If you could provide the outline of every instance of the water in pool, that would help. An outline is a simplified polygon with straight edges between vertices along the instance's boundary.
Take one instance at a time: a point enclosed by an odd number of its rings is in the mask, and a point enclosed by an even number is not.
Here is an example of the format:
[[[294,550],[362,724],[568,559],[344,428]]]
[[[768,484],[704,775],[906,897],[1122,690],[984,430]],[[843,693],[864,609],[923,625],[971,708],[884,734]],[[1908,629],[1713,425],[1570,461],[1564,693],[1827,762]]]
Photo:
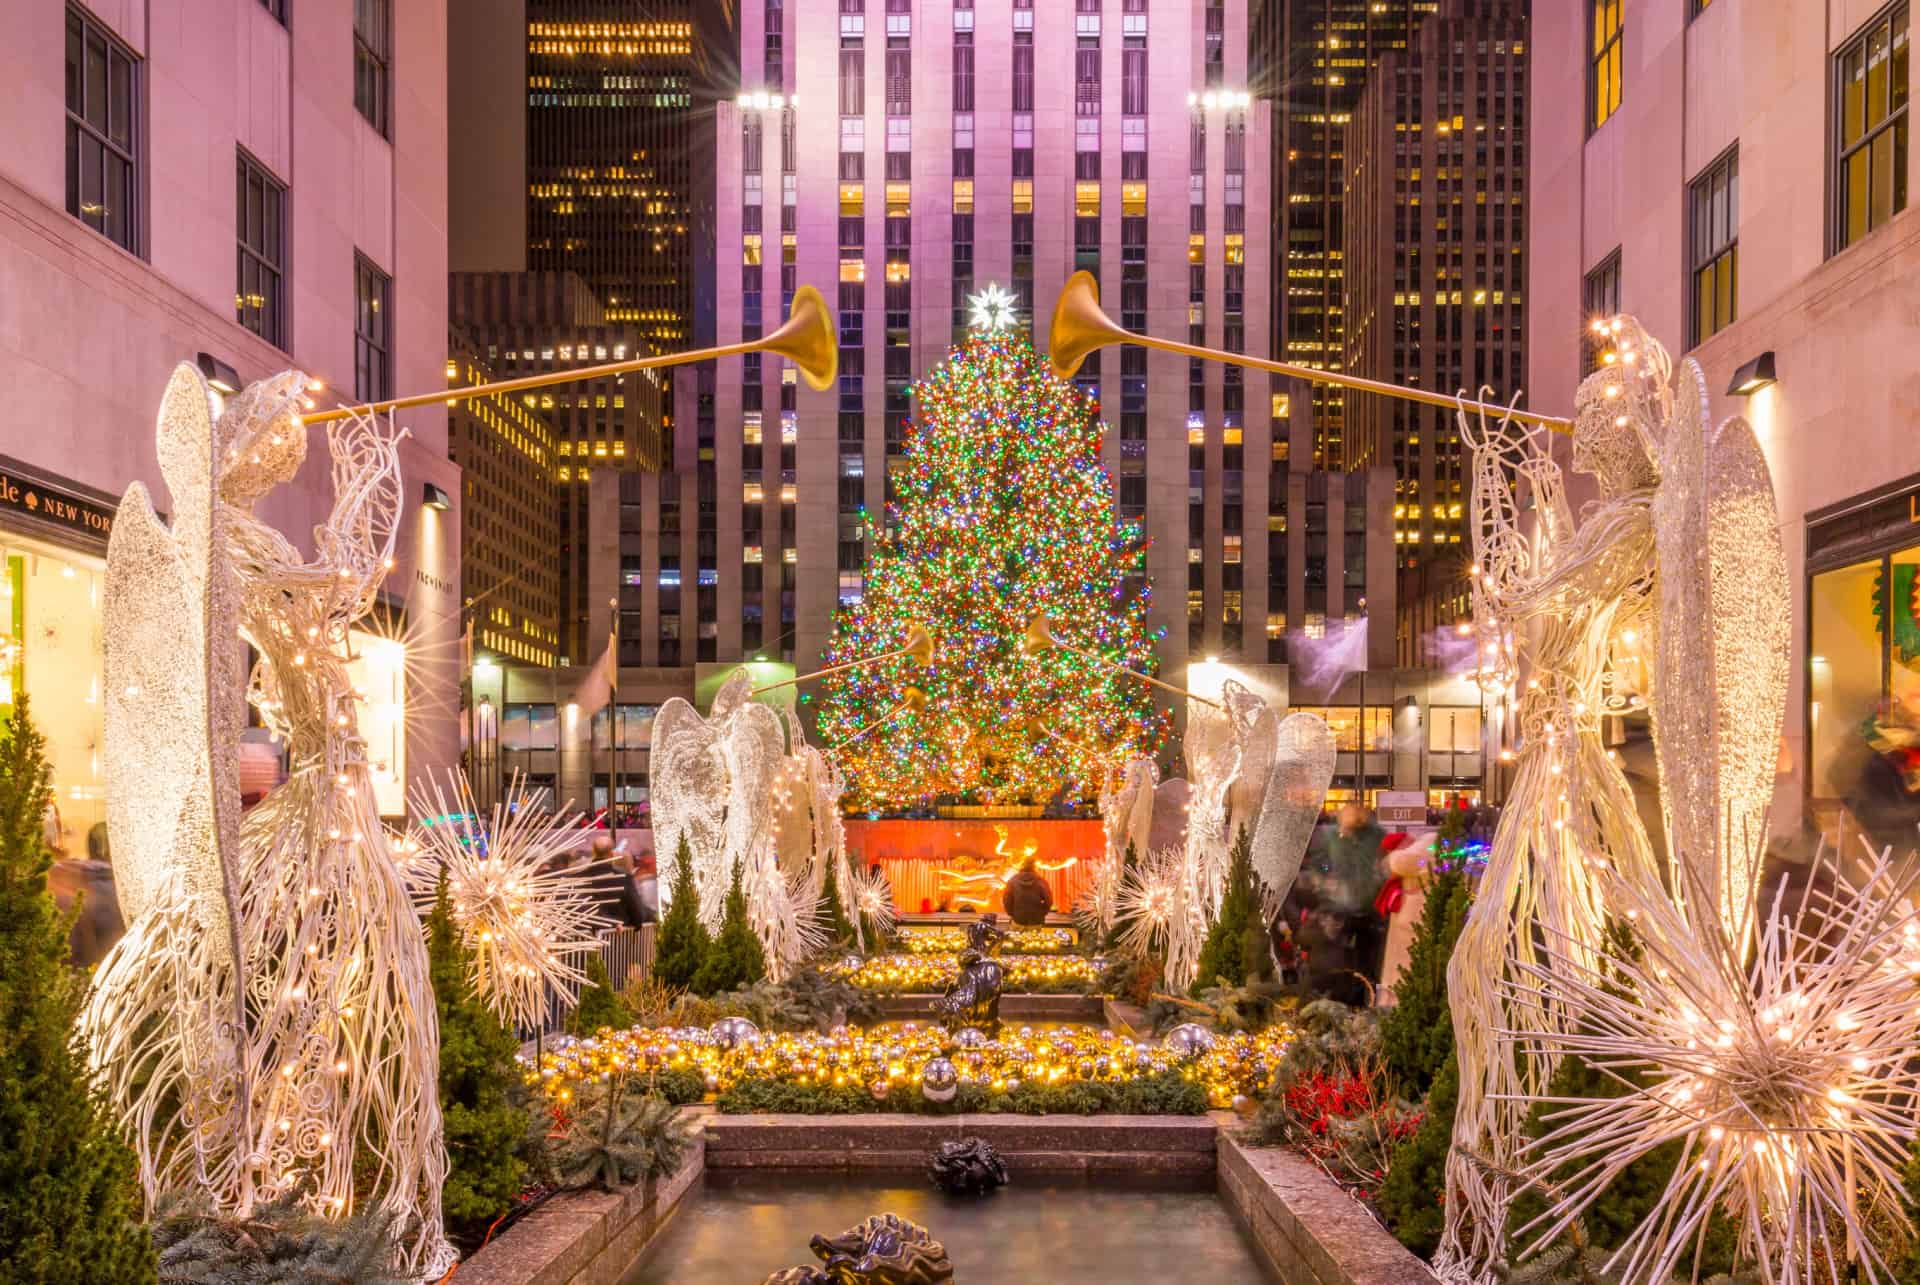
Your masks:
[[[892,1212],[925,1226],[948,1247],[957,1285],[1003,1285],[1041,1281],[1054,1285],[1096,1285],[1183,1280],[1210,1285],[1273,1285],[1249,1237],[1210,1188],[1163,1184],[1021,1180],[984,1199],[952,1199],[904,1174],[875,1179],[831,1175],[706,1174],[622,1285],[756,1285],[775,1269],[817,1262],[806,1246],[812,1234],[837,1235],[873,1213]]]

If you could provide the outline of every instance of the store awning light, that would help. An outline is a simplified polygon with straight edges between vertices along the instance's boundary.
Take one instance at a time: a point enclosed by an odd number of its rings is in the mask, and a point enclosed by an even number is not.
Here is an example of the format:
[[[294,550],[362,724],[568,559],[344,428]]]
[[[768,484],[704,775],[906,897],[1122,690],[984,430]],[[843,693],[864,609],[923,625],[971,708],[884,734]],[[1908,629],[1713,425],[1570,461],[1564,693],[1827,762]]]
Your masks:
[[[1749,396],[1777,382],[1774,351],[1768,349],[1742,366],[1735,372],[1727,391],[1730,396]]]

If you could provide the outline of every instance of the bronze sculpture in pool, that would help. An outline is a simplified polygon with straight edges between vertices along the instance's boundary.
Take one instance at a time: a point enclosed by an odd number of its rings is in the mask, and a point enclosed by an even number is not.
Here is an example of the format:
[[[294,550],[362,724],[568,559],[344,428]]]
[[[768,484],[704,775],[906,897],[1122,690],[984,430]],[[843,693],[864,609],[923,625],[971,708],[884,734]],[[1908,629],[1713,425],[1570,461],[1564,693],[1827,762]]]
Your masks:
[[[944,1246],[933,1238],[927,1229],[889,1212],[870,1216],[837,1237],[813,1236],[809,1246],[822,1263],[820,1267],[796,1266],[770,1274],[762,1285],[950,1285],[955,1276]]]

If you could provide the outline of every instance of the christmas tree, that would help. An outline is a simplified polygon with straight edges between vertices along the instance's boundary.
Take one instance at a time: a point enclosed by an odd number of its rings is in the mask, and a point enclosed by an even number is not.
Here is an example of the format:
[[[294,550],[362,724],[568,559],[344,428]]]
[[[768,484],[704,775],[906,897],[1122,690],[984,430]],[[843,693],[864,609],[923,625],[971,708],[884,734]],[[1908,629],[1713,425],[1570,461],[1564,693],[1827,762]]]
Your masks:
[[[134,1155],[120,1138],[100,1099],[88,1085],[84,1051],[74,1035],[74,1020],[84,997],[85,977],[67,967],[69,919],[58,912],[46,882],[54,858],[44,843],[43,818],[51,789],[43,739],[31,724],[23,697],[0,736],[0,1140],[0,1281],[118,1282],[153,1278],[155,1249],[140,1223],[141,1201]]]
[[[472,986],[472,957],[454,923],[444,876],[427,923],[429,968],[435,996],[440,1043],[439,1089],[449,1167],[442,1195],[445,1217],[457,1229],[469,1229],[504,1214],[521,1188],[524,1169],[517,1153],[527,1131],[527,1116],[511,1099],[520,1072],[514,1060],[519,1041],[479,999]]]
[[[871,524],[864,598],[841,609],[825,661],[836,665],[902,647],[915,623],[929,628],[938,644],[930,670],[904,656],[830,676],[823,684],[818,729],[848,775],[847,803],[858,810],[950,797],[978,802],[1036,802],[1095,790],[1108,771],[1157,746],[1161,729],[1144,684],[1114,667],[1151,671],[1153,638],[1145,624],[1144,541],[1138,525],[1117,519],[1111,481],[1099,461],[1101,429],[1093,402],[1051,372],[1023,334],[980,329],[915,388],[919,406],[888,525]],[[1058,641],[1102,657],[1097,662],[1057,646],[1031,653],[1021,645],[1034,618],[1044,616]]]

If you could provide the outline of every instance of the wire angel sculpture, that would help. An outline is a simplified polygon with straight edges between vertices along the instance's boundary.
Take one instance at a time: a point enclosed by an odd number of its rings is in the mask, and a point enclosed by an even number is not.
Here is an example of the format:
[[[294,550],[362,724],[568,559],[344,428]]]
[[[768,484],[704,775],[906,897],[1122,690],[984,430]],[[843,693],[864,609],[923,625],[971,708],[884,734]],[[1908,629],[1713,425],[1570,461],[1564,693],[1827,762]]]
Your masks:
[[[347,1214],[362,1194],[394,1218],[400,1272],[437,1275],[456,1258],[443,1233],[439,1201],[447,1166],[437,1094],[438,1037],[423,941],[381,825],[349,669],[349,627],[366,614],[390,567],[400,504],[397,435],[360,415],[329,429],[334,508],[314,534],[313,560],[251,514],[256,500],[300,469],[308,438],[298,418],[308,380],[292,371],[247,387],[214,420],[204,379],[185,364],[168,381],[156,436],[174,516],[161,522],[141,485],[130,487],[110,541],[106,589],[108,821],[116,836],[112,861],[130,931],[100,967],[81,1022],[93,1069],[134,1144],[147,1202],[181,1186],[204,1190],[217,1208],[245,1217],[258,1205],[291,1196],[324,1215]],[[235,768],[243,698],[290,751],[293,774],[242,819]],[[260,657],[243,683],[236,634]]]
[[[1920,1117],[1920,1064],[1913,1061],[1915,976],[1920,974],[1920,919],[1910,898],[1917,872],[1868,846],[1864,877],[1853,884],[1821,853],[1792,905],[1783,880],[1748,952],[1749,934],[1714,915],[1688,917],[1662,887],[1620,877],[1607,878],[1609,901],[1632,934],[1597,955],[1547,941],[1545,963],[1523,965],[1502,989],[1540,988],[1580,1018],[1546,1038],[1558,1053],[1580,1056],[1620,1081],[1622,1095],[1592,1099],[1544,1098],[1546,1131],[1518,1152],[1523,1178],[1555,1181],[1555,1200],[1516,1234],[1516,1243],[1537,1247],[1558,1238],[1619,1173],[1657,1149],[1677,1142],[1679,1155],[1658,1204],[1612,1253],[1605,1270],[1622,1282],[1662,1284],[1690,1270],[1717,1208],[1737,1231],[1741,1256],[1775,1285],[1839,1281],[1851,1260],[1869,1283],[1893,1277],[1866,1225],[1888,1215],[1904,1224],[1902,1176]],[[1711,905],[1712,892],[1690,867],[1682,870],[1696,900]],[[1509,1054],[1523,1056],[1526,1041],[1502,1031]]]
[[[552,815],[534,804],[517,776],[507,796],[483,816],[463,773],[448,772],[451,796],[438,780],[413,788],[412,806],[424,818],[400,844],[396,859],[420,916],[431,913],[444,878],[453,919],[471,956],[471,981],[479,998],[502,1022],[521,1030],[542,1030],[556,1002],[571,1008],[584,975],[584,961],[601,949],[600,935],[612,926],[578,872],[554,867],[554,860],[569,851],[580,834],[570,814]]]
[[[1105,857],[1084,899],[1085,922],[1102,938],[1113,928],[1128,848],[1133,850],[1136,862],[1148,852],[1155,789],[1159,782],[1158,768],[1150,757],[1133,757],[1110,778],[1099,799],[1105,842]]]
[[[1242,747],[1240,772],[1230,797],[1229,824],[1249,828],[1253,871],[1262,884],[1283,896],[1293,885],[1324,804],[1336,764],[1336,745],[1331,731],[1321,717],[1300,711],[1282,718],[1277,710],[1239,684],[1229,680],[1223,689],[1223,701]]]
[[[780,713],[752,699],[752,672],[740,668],[723,685],[705,719],[680,697],[667,701],[654,721],[651,745],[652,811],[659,851],[675,851],[684,836],[691,855],[701,920],[711,931],[719,928],[733,871],[740,869],[749,922],[765,948],[771,978],[778,980],[825,944],[815,913],[825,868],[795,857],[783,865],[779,835],[805,786],[809,845],[839,846],[838,777],[801,738],[790,756]]]
[[[1243,726],[1226,707],[1215,709],[1195,703],[1190,706],[1183,747],[1188,785],[1186,824],[1186,862],[1196,883],[1195,894],[1206,920],[1210,923],[1223,897],[1227,877],[1232,836],[1228,828],[1228,796],[1239,777],[1247,745]],[[1229,680],[1228,688],[1240,687]]]
[[[1577,1011],[1562,990],[1514,983],[1547,967],[1591,970],[1599,958],[1607,913],[1601,878],[1643,889],[1694,889],[1705,907],[1676,903],[1675,915],[1714,920],[1737,941],[1751,918],[1750,854],[1727,836],[1762,834],[1785,690],[1787,587],[1768,473],[1749,428],[1737,419],[1709,431],[1703,377],[1691,360],[1676,375],[1664,350],[1624,316],[1600,324],[1614,351],[1578,389],[1573,464],[1597,478],[1599,495],[1574,521],[1558,467],[1542,440],[1511,420],[1458,417],[1472,460],[1473,591],[1481,682],[1516,711],[1520,745],[1514,777],[1474,907],[1449,964],[1448,977],[1460,1063],[1460,1095],[1448,1168],[1447,1224],[1435,1266],[1445,1280],[1483,1281],[1501,1253],[1522,1123],[1546,1084]],[[1630,787],[1600,738],[1601,717],[1639,709],[1648,697],[1627,680],[1642,658],[1645,637],[1658,639],[1650,702],[1673,858],[1658,861],[1638,818]],[[1531,499],[1533,531],[1522,530],[1522,506]]]

